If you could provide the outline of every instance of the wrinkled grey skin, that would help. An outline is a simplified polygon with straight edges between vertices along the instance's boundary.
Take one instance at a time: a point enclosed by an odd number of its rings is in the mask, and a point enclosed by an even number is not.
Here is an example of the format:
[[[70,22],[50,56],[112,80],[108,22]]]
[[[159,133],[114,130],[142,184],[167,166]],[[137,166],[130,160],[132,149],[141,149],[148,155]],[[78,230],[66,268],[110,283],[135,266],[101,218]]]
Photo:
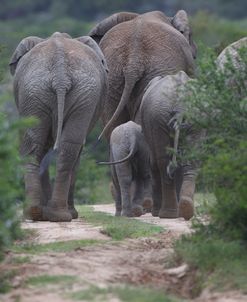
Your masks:
[[[144,136],[150,148],[153,194],[153,207],[152,214],[161,218],[170,218],[183,217],[187,220],[193,216],[194,209],[193,204],[193,197],[195,189],[196,169],[193,163],[188,163],[182,167],[182,171],[176,171],[183,174],[181,180],[182,181],[178,196],[177,197],[175,185],[177,175],[175,174],[175,178],[170,178],[167,172],[169,172],[169,165],[171,158],[167,148],[174,148],[175,129],[176,121],[181,121],[185,110],[183,102],[179,98],[180,93],[184,93],[181,90],[189,79],[185,72],[181,71],[176,74],[163,77],[155,77],[148,85],[141,104],[140,110],[142,127]],[[202,134],[195,130],[187,121],[182,122],[189,126],[186,130],[186,143],[193,144],[197,144],[201,142]],[[183,146],[178,145],[180,150]]]
[[[156,76],[164,76],[168,74],[173,74],[183,69],[187,74],[192,76],[194,73],[194,59],[196,56],[196,47],[193,41],[187,15],[185,11],[179,11],[175,16],[171,18],[159,11],[155,11],[139,15],[139,14],[123,12],[110,16],[98,24],[88,34],[98,42],[105,56],[109,70],[109,91],[106,104],[102,116],[105,127],[99,138],[104,134],[109,139],[111,131],[118,125],[129,120],[133,120],[139,123],[139,118],[137,114],[143,94],[144,89],[150,80]]]
[[[14,77],[14,91],[17,108],[21,117],[35,116],[38,120],[38,124],[26,130],[21,143],[21,156],[28,156],[25,172],[26,197],[30,204],[26,211],[26,215],[33,220],[70,221],[78,215],[74,207],[73,196],[75,177],[75,170],[79,162],[79,158],[87,135],[97,120],[104,105],[105,96],[107,89],[106,65],[101,61],[105,58],[95,42],[88,46],[88,38],[72,39],[68,34],[54,33],[50,38],[44,39],[36,37],[28,37],[22,40],[16,49],[10,61],[10,70]],[[43,175],[39,176],[40,164],[42,159],[49,149],[53,147],[57,151],[56,177],[53,189],[51,189],[48,170]]]
[[[149,151],[148,147],[141,130],[141,126],[131,121],[130,121],[117,127],[112,131],[110,139],[110,162],[104,162],[100,164],[111,164],[112,179],[113,183],[112,193],[116,206],[116,216],[139,216],[143,214],[143,207],[152,207],[151,178],[150,172]]]
[[[227,62],[229,57],[231,59],[234,66],[234,67],[239,68],[241,68],[241,63],[240,58],[238,52],[239,49],[243,47],[247,47],[247,37],[245,37],[227,46],[219,55],[217,59],[217,64],[219,67],[219,68],[223,70],[224,68],[224,66]]]
[[[247,37],[245,37],[227,46],[219,55],[216,61],[216,63],[220,71],[222,71],[225,75],[225,64],[230,60],[231,64],[233,65],[234,69],[244,74],[246,72],[245,70],[245,66],[242,61],[242,59],[238,52],[240,48],[242,48],[247,47]],[[236,77],[233,75],[228,75],[230,74],[226,75],[226,85],[233,87],[237,85],[239,84],[237,83],[236,82]],[[245,98],[245,95],[241,96]],[[247,81],[246,84],[247,86]]]

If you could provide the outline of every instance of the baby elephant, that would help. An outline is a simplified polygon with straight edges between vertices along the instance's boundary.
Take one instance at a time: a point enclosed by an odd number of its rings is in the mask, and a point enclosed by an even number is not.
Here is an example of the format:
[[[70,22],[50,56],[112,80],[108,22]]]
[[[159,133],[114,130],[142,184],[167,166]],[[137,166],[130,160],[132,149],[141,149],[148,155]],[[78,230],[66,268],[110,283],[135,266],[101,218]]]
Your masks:
[[[113,184],[111,191],[116,204],[116,216],[139,216],[143,214],[143,207],[148,209],[152,207],[151,181],[149,159],[149,150],[142,133],[141,126],[131,121],[128,122],[117,127],[112,131],[110,141],[110,162],[102,162],[99,164],[106,164],[111,165],[111,168]]]

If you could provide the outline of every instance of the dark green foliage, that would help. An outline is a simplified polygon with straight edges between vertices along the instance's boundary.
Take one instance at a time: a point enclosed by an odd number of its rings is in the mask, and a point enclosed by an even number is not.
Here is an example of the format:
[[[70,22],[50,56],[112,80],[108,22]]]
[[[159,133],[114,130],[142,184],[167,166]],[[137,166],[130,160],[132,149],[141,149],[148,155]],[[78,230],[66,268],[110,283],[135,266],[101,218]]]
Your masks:
[[[206,227],[201,225],[192,236],[185,236],[175,244],[175,249],[177,257],[177,260],[188,263],[192,268],[197,270],[197,294],[199,294],[203,287],[208,286],[213,289],[218,291],[224,288],[237,289],[241,289],[246,292],[247,288],[246,283],[247,274],[246,269],[247,258],[246,251],[247,245],[237,240],[232,240],[230,241],[224,240],[220,234],[216,234],[212,227]]]
[[[201,221],[194,220],[194,234],[185,237],[177,243],[175,249],[181,261],[185,261],[197,270],[199,279],[202,287],[206,284],[216,289],[223,288],[240,288],[246,292],[246,281],[247,275],[246,271],[247,259],[246,255],[247,233],[247,151],[247,142],[246,138],[247,128],[247,47],[239,50],[241,61],[241,68],[235,69],[229,57],[224,69],[220,71],[215,62],[216,56],[213,51],[207,49],[201,61],[198,78],[189,84],[190,97],[186,100],[188,108],[187,117],[199,128],[207,130],[207,137],[201,149],[193,149],[192,158],[197,156],[201,161],[203,178],[208,187],[217,199],[208,206],[209,221],[203,225]],[[191,147],[188,153],[191,157]]]
[[[204,143],[202,148],[193,151],[189,150],[188,154],[199,158],[202,162],[202,171],[204,179],[215,195],[217,199],[216,205],[211,208],[211,222],[219,231],[231,236],[247,240],[247,204],[246,200],[247,192],[247,155],[246,151],[247,145],[246,139],[247,127],[247,104],[246,100],[247,94],[247,49],[241,49],[239,52],[242,62],[241,69],[234,68],[230,58],[225,67],[224,71],[220,71],[215,62],[216,56],[212,51],[208,50],[206,55],[201,60],[199,75],[196,81],[189,84],[190,96],[187,101],[187,118],[198,128],[207,130],[207,138]]]
[[[18,154],[18,144],[19,130],[34,123],[30,120],[13,122],[8,115],[6,102],[4,100],[4,96],[0,94],[0,259],[2,259],[4,247],[10,244],[12,240],[18,238],[19,234],[20,236],[19,221],[17,214],[18,208],[17,203],[18,199],[23,196],[24,189],[22,184],[21,161]]]
[[[0,294],[2,294],[6,293],[10,291],[12,287],[11,284],[12,279],[16,276],[17,272],[16,270],[7,270],[3,272],[1,272],[0,277]]]
[[[32,14],[42,13],[57,17],[61,17],[66,15],[74,18],[90,20],[96,18],[119,11],[129,11],[144,12],[148,10],[162,10],[168,14],[174,14],[175,11],[179,9],[186,9],[189,13],[193,13],[199,10],[205,10],[225,16],[229,18],[242,18],[246,17],[247,3],[243,0],[228,1],[222,0],[185,0],[187,1],[181,0],[155,0],[151,1],[147,0],[93,0],[89,1],[81,0],[69,0],[65,1],[59,0],[14,0],[10,1],[6,0],[1,0],[1,6],[0,19],[6,20],[7,19],[21,18],[29,16]]]
[[[15,136],[17,135],[17,124],[11,124],[6,120],[6,116],[2,113],[0,113],[0,259],[2,258],[2,254],[4,247],[17,237],[19,229],[19,225],[18,221],[16,217],[16,211],[15,200],[18,195],[18,191],[19,189],[18,185],[19,183],[18,179],[19,175],[15,168],[18,166],[17,145],[13,143],[16,142]],[[2,103],[0,105],[2,108]]]

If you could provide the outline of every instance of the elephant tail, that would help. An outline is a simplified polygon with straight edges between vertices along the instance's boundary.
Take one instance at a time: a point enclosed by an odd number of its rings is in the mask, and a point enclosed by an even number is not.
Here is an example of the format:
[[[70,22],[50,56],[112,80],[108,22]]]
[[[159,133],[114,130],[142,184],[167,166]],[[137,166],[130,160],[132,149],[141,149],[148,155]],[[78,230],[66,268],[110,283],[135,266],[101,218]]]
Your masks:
[[[48,168],[50,164],[55,157],[58,151],[60,143],[62,131],[64,114],[64,107],[66,91],[65,89],[56,89],[57,100],[58,112],[58,117],[57,134],[55,143],[53,149],[50,149],[46,154],[42,160],[40,165],[40,169],[39,173],[41,177]]]
[[[130,153],[124,158],[117,161],[111,162],[97,162],[97,164],[102,165],[114,165],[122,163],[127,161],[133,156],[134,150],[132,149]]]
[[[121,98],[116,110],[113,115],[104,128],[98,138],[98,141],[101,141],[100,140],[105,133],[107,133],[112,126],[116,121],[123,110],[124,108],[127,104],[129,100],[133,89],[136,83],[136,80],[132,78],[131,79],[127,79],[125,76],[125,84]]]
[[[102,165],[114,165],[122,163],[127,161],[133,157],[135,152],[136,152],[136,147],[135,149],[136,143],[135,139],[134,141],[133,139],[130,144],[130,150],[129,154],[125,157],[119,160],[110,162],[97,162],[97,164]]]
[[[56,140],[53,149],[55,151],[57,151],[59,147],[61,138],[63,124],[64,114],[64,108],[65,100],[66,90],[62,89],[57,89],[56,91],[57,97],[58,115],[57,133]]]

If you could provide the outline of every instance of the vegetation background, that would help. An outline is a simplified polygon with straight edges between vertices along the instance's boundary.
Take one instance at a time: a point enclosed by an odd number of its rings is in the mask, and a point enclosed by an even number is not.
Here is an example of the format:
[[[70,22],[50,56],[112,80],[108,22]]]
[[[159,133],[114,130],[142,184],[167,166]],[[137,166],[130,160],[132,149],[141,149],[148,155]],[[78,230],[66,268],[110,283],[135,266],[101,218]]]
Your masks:
[[[16,234],[17,226],[15,215],[15,206],[24,200],[24,188],[20,162],[18,154],[18,138],[17,129],[24,126],[17,122],[18,116],[15,107],[12,89],[12,79],[8,71],[8,61],[17,44],[24,38],[31,35],[35,36],[46,37],[57,31],[66,32],[75,37],[87,34],[94,24],[113,13],[121,11],[129,11],[141,13],[153,10],[161,10],[171,17],[180,9],[185,9],[189,14],[195,40],[199,46],[199,62],[202,58],[201,51],[205,46],[213,48],[217,54],[227,45],[247,35],[247,1],[243,0],[154,0],[66,0],[0,0],[0,71],[1,75],[0,94],[0,197],[0,248],[10,240],[11,236]],[[82,157],[76,187],[76,197],[78,203],[97,203],[111,200],[108,187],[109,179],[109,172],[108,168],[96,166],[96,160],[106,160],[108,156],[106,142],[103,142],[92,154]],[[87,147],[92,144],[100,131],[101,127],[99,122],[88,138]]]

